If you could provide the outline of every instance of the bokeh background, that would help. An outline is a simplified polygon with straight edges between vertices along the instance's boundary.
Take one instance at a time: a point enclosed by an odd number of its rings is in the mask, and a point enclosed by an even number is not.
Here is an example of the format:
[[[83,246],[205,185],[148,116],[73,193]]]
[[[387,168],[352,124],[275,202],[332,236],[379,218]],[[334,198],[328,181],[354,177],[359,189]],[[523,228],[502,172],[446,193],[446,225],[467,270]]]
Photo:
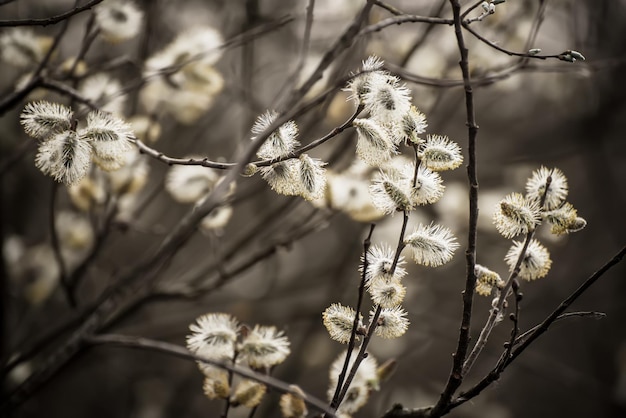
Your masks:
[[[547,278],[522,284],[521,329],[527,329],[540,322],[573,290],[623,246],[626,235],[626,139],[624,64],[626,2],[619,0],[511,1],[497,6],[497,12],[472,27],[507,50],[523,52],[538,9],[546,1],[545,18],[533,46],[553,55],[573,48],[586,56],[586,62],[534,61],[502,78],[494,76],[519,61],[482,43],[465,31],[473,77],[488,81],[475,88],[481,213],[478,240],[478,262],[506,274],[503,258],[510,244],[495,232],[490,219],[494,204],[507,193],[523,190],[526,178],[541,165],[561,168],[570,182],[569,200],[589,223],[583,231],[557,240],[540,230],[538,237],[550,250],[554,264]],[[370,227],[341,212],[313,206],[305,201],[276,195],[257,177],[239,179],[232,218],[221,233],[196,234],[161,273],[161,283],[172,285],[190,278],[218,288],[192,298],[154,298],[116,320],[106,331],[184,344],[189,325],[200,314],[226,311],[245,323],[273,325],[286,330],[293,352],[273,375],[322,398],[327,390],[328,366],[344,348],[328,338],[320,313],[333,302],[355,305],[363,238]],[[258,114],[280,105],[285,83],[298,67],[307,1],[252,0],[238,1],[135,1],[145,14],[142,29],[137,39],[112,45],[97,38],[84,59],[95,70],[123,56],[140,65],[121,65],[109,72],[126,87],[141,77],[141,63],[189,27],[208,24],[221,32],[226,40],[289,15],[293,20],[246,43],[227,47],[216,67],[224,78],[224,89],[196,122],[188,125],[156,112],[162,135],[152,146],[170,156],[198,155],[229,161],[249,140],[249,129]],[[491,388],[449,415],[455,417],[620,417],[626,415],[626,269],[622,264],[601,279],[571,309],[605,312],[605,319],[576,318],[558,324],[521,356]],[[374,340],[370,352],[381,362],[395,357],[399,369],[354,417],[379,417],[396,402],[412,408],[435,403],[449,373],[460,321],[467,219],[467,182],[464,168],[444,174],[447,190],[441,202],[412,214],[411,224],[434,220],[452,228],[462,245],[451,263],[439,269],[409,266],[407,308],[412,326],[404,337],[390,341]],[[14,413],[22,417],[217,417],[223,404],[203,397],[202,377],[195,364],[159,354],[99,346],[83,352]],[[3,303],[3,353],[16,352],[73,315],[58,288],[35,303],[25,289],[57,271],[53,265],[25,275],[13,275],[11,252],[18,240],[25,249],[50,242],[49,211],[52,182],[33,166],[35,150],[18,124],[23,101],[0,118],[2,171]],[[407,79],[459,80],[458,53],[452,27],[407,22],[364,36],[327,71],[308,97],[312,97],[355,69],[370,54],[378,55]],[[149,180],[137,197],[141,210],[113,225],[101,252],[92,264],[78,294],[82,307],[88,306],[118,272],[148,254],[191,207],[174,201],[162,188],[169,166],[151,158]],[[416,106],[428,116],[428,133],[445,134],[466,148],[464,91],[443,81],[429,85],[408,81]],[[364,4],[363,0],[316,0],[310,46],[298,78],[305,79]],[[341,91],[331,94],[323,104],[297,120],[303,144],[316,139],[349,117],[353,107]],[[20,0],[0,6],[0,19],[48,17],[70,9],[74,2]],[[340,173],[354,159],[355,132],[348,130],[312,153],[331,162],[328,168]],[[511,330],[507,320],[499,326],[465,384],[478,380],[494,365]],[[91,11],[73,17],[53,64],[77,55]],[[451,16],[450,5],[444,1],[388,1],[407,14]],[[396,243],[402,217],[397,216],[378,221],[372,241]],[[13,91],[22,71],[3,61],[0,73],[0,90],[5,98]],[[490,299],[476,296],[471,336],[476,338],[490,307]],[[14,371],[3,383],[8,391],[42,360],[37,358]],[[146,111],[131,88],[124,111],[126,118]],[[270,393],[255,416],[278,416],[275,393]],[[231,274],[255,255],[275,246],[276,250],[239,274]],[[369,24],[392,16],[388,11],[375,6]],[[73,209],[62,187],[57,198],[58,209]],[[59,25],[34,28],[37,34],[54,36]],[[312,232],[296,240],[289,238],[313,224]],[[244,409],[232,411],[232,417],[248,416]],[[48,100],[68,101],[48,92]]]

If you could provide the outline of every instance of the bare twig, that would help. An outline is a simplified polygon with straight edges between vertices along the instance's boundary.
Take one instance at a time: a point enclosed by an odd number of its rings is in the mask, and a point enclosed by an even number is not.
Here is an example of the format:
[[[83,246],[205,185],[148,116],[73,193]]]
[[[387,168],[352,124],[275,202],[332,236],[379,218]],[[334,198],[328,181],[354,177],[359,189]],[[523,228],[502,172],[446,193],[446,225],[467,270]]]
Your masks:
[[[14,92],[0,102],[0,117],[9,110],[15,106],[22,100],[27,97],[29,93],[39,86],[42,80],[42,75],[47,65],[51,59],[61,40],[68,28],[69,20],[65,20],[59,32],[55,36],[52,44],[41,61],[37,66],[26,85],[19,90]]]
[[[598,317],[603,315],[595,312],[576,312],[568,314],[564,314],[565,310],[592,285],[626,256],[626,245],[618,253],[591,276],[577,289],[567,298],[540,324],[534,327],[520,336],[518,340],[519,344],[508,358],[503,359],[503,363],[500,367],[493,370],[478,383],[468,390],[461,393],[450,405],[449,409],[453,409],[475,397],[494,382],[498,380],[501,374],[509,365],[539,337],[548,330],[553,323],[559,320],[575,316],[587,316]]]
[[[463,310],[457,347],[453,357],[453,365],[446,385],[437,403],[431,412],[433,416],[440,416],[450,402],[454,393],[462,383],[463,377],[463,364],[468,349],[474,290],[476,281],[475,267],[476,259],[476,245],[478,210],[478,188],[476,154],[476,141],[478,126],[475,119],[472,84],[470,76],[468,54],[462,31],[461,8],[459,0],[450,0],[453,12],[454,28],[461,59],[459,64],[463,75],[465,95],[466,112],[468,131],[468,163],[467,170],[470,189],[469,198],[469,213],[468,240],[466,252],[466,281],[463,296]]]
[[[405,23],[413,23],[417,22],[433,24],[453,25],[453,21],[450,19],[446,19],[437,17],[433,17],[413,15],[401,15],[399,16],[391,17],[383,20],[375,24],[363,28],[359,34],[359,36],[363,36],[375,32],[379,31],[389,26],[398,25]]]
[[[513,324],[509,341],[504,344],[505,351],[494,368],[500,372],[503,370],[506,359],[510,358],[512,350],[520,330],[519,329],[519,323],[520,305],[523,295],[519,291],[519,284],[517,279],[514,279],[512,283],[512,289],[514,296],[514,312],[510,314],[510,318]]]
[[[338,405],[339,396],[342,388],[355,344],[359,323],[360,312],[363,300],[365,290],[366,276],[368,265],[368,253],[371,242],[372,235],[376,225],[375,224],[371,224],[369,232],[363,243],[363,259],[361,275],[361,280],[358,291],[358,297],[355,312],[355,317],[353,323],[350,339],[348,343],[347,354],[341,372],[340,372],[334,394],[329,407],[336,409]]]
[[[529,246],[534,236],[536,225],[527,234],[522,248],[514,267],[501,291],[496,304],[491,310],[487,321],[480,334],[478,339],[471,352],[463,365],[463,375],[467,374],[480,354],[486,344],[489,337],[493,329],[497,322],[498,315],[502,312],[506,298],[508,297],[512,287],[515,283],[520,271],[521,267],[523,261]],[[543,207],[550,185],[552,181],[552,177],[548,176],[545,186],[544,192],[539,203],[539,207]]]
[[[46,26],[55,24],[68,19],[77,14],[90,9],[103,1],[104,0],[92,0],[82,6],[73,8],[73,9],[59,15],[47,18],[37,19],[9,20],[4,20],[0,21],[0,27],[32,26]]]
[[[289,109],[302,97],[306,94],[318,80],[322,78],[323,73],[328,67],[340,54],[351,46],[358,35],[361,28],[365,23],[374,4],[374,0],[367,0],[365,5],[349,26],[335,42],[326,52],[315,70],[307,80],[302,85],[299,89],[293,91],[286,103],[285,109]]]
[[[131,348],[154,351],[181,358],[190,360],[197,361],[221,368],[238,375],[258,382],[273,388],[282,393],[291,393],[291,386],[270,376],[255,372],[249,369],[234,365],[229,362],[224,362],[210,359],[203,356],[196,355],[184,348],[174,344],[139,337],[110,334],[89,337],[86,342],[91,345],[114,345]],[[327,414],[331,417],[335,417],[334,412],[322,401],[309,394],[305,393],[302,398],[309,405],[319,411]]]
[[[405,67],[408,63],[410,59],[413,55],[424,43],[437,25],[433,24],[428,24],[420,36],[416,39],[411,47],[404,55],[400,61],[400,67]],[[434,6],[430,14],[431,16],[440,17],[441,14],[448,0],[440,0],[439,4]]]
[[[56,200],[58,188],[58,183],[53,181],[52,184],[51,194],[49,208],[49,227],[53,252],[55,258],[59,269],[59,280],[65,296],[70,307],[75,308],[77,305],[71,286],[68,280],[67,266],[62,254],[56,223]]]
[[[350,385],[356,374],[361,363],[365,358],[368,345],[374,332],[378,325],[378,321],[382,311],[381,305],[376,305],[374,314],[370,319],[368,330],[362,341],[359,351],[348,376],[345,381],[339,395],[336,399],[336,402],[330,405],[336,408],[339,406],[349,390]],[[409,210],[403,210],[403,220],[393,261],[389,274],[393,276],[397,267],[401,253],[405,246],[404,239],[409,218]],[[416,145],[414,145],[415,159],[414,163],[415,167],[413,182],[413,187],[416,186],[418,170],[420,163],[418,156],[418,150]],[[365,267],[364,265],[363,277],[365,277]],[[348,356],[351,354],[348,352]]]
[[[293,89],[297,81],[304,66],[310,46],[310,38],[313,21],[315,4],[315,0],[308,0],[306,8],[306,14],[304,31],[298,59],[296,66],[291,75],[287,79],[278,93],[276,97],[281,97],[286,89]]]
[[[578,317],[598,319],[602,319],[606,317],[606,314],[602,312],[592,311],[579,311],[575,312],[564,313],[559,315],[554,322],[559,322],[565,319],[569,319]],[[525,340],[525,338],[532,334],[540,325],[536,325],[520,335],[515,339],[514,346]]]
[[[322,137],[298,149],[278,158],[267,160],[260,160],[252,162],[255,166],[260,167],[269,166],[276,163],[290,159],[297,158],[301,155],[321,145],[339,134],[350,127],[355,118],[362,112],[363,106],[359,105],[355,110],[352,116],[340,126],[335,128]],[[135,143],[141,152],[169,165],[200,165],[206,167],[218,169],[229,169],[235,167],[237,163],[229,162],[222,163],[208,160],[208,158],[201,159],[187,158],[177,158],[169,157],[158,151],[150,147],[136,138]]]

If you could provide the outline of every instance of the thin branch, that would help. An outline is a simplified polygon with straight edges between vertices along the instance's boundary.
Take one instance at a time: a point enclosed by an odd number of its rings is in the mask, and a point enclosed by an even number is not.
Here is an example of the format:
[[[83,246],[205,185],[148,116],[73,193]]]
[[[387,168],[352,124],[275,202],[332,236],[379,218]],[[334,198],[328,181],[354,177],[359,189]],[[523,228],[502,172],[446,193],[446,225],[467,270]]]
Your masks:
[[[382,311],[381,305],[377,305],[375,312],[370,321],[368,331],[364,338],[349,374],[345,381],[337,400],[337,406],[339,406],[345,397],[362,361],[367,357],[366,351],[375,330],[378,325],[378,320]]]
[[[480,6],[483,2],[482,0],[478,0],[464,11],[461,15],[460,17],[462,22],[463,21],[464,21],[468,14],[472,12],[475,9]]]
[[[540,324],[514,351],[511,356],[506,362],[507,367],[512,362],[531,344],[540,336],[548,330],[549,328],[567,308],[601,277],[614,266],[621,262],[626,254],[626,246],[624,246],[616,255],[591,276],[577,289],[567,298]]]
[[[401,11],[390,5],[383,2],[379,0],[375,0],[374,2],[376,6],[386,10],[390,13],[397,16],[405,14]]]
[[[84,97],[80,92],[73,88],[61,82],[47,78],[42,78],[38,85],[41,87],[61,94],[67,96],[73,100],[87,106],[93,110],[97,110],[101,108],[94,102]]]
[[[37,19],[9,20],[4,20],[0,21],[0,27],[32,26],[46,26],[55,24],[68,19],[73,16],[91,8],[102,2],[104,0],[92,0],[82,6],[73,8],[73,9],[59,15],[47,18]]]
[[[66,20],[59,31],[55,36],[52,44],[39,64],[32,74],[27,84],[19,90],[14,92],[0,102],[0,116],[1,116],[28,96],[28,94],[40,85],[42,80],[42,74],[57,48],[69,25],[69,20]]]
[[[564,313],[559,315],[554,322],[559,322],[565,319],[569,319],[578,317],[582,317],[584,318],[589,317],[595,319],[602,319],[606,317],[606,313],[595,311],[579,311],[575,312]],[[514,345],[516,345],[523,341],[536,330],[539,328],[540,324],[531,328],[527,331],[519,335],[515,340]]]
[[[230,396],[229,396],[225,398],[225,402],[224,409],[221,415],[221,418],[227,418],[231,405],[231,400]],[[228,370],[228,387],[232,387],[234,373],[232,370]],[[238,354],[237,350],[234,350],[234,352],[229,364],[233,366],[236,366],[236,361]]]
[[[363,259],[361,275],[361,279],[358,291],[358,296],[354,319],[350,339],[348,345],[346,358],[339,376],[333,397],[330,404],[331,408],[336,409],[339,405],[338,401],[350,361],[351,355],[354,348],[358,329],[360,313],[363,300],[363,296],[365,292],[365,287],[368,264],[368,253],[371,243],[371,239],[376,225],[371,223],[369,232],[363,243]]]
[[[326,52],[315,70],[307,80],[302,85],[299,89],[293,91],[286,103],[285,109],[289,109],[302,97],[306,94],[318,80],[322,78],[323,73],[328,67],[341,53],[351,47],[358,35],[361,28],[366,21],[374,4],[374,0],[366,0],[366,4],[352,22],[342,34]]]
[[[359,350],[349,374],[337,399],[336,405],[332,405],[338,407],[346,395],[351,383],[355,376],[361,363],[365,358],[367,356],[366,351],[372,336],[378,325],[378,320],[382,311],[381,305],[376,305],[374,315],[371,317],[367,333],[364,337]],[[393,262],[389,273],[392,277],[397,267],[400,256],[400,254],[405,246],[404,239],[409,218],[409,211],[405,210],[403,213],[403,221]],[[419,161],[416,157],[415,164],[416,168],[419,164]],[[413,182],[414,187],[415,186],[416,176]],[[417,174],[417,167],[415,171]]]
[[[453,365],[446,385],[437,403],[431,412],[434,417],[441,416],[463,380],[463,365],[469,344],[473,297],[476,280],[475,268],[476,258],[476,248],[478,209],[478,189],[476,151],[476,140],[478,129],[475,118],[474,110],[473,91],[469,68],[468,52],[462,32],[461,7],[459,0],[450,0],[453,12],[453,17],[456,37],[461,59],[459,63],[463,75],[465,95],[466,113],[468,132],[468,164],[467,168],[469,187],[469,212],[468,239],[466,254],[466,278],[465,289],[463,293],[463,309],[457,347],[453,357]]]
[[[56,224],[56,200],[58,189],[58,182],[52,182],[51,196],[50,199],[48,216],[49,218],[49,227],[51,240],[51,244],[56,262],[59,269],[59,280],[65,296],[70,307],[76,308],[77,303],[68,279],[67,265],[63,257]]]
[[[80,351],[86,338],[92,335],[107,324],[107,320],[114,311],[127,307],[124,302],[142,289],[150,288],[156,279],[161,268],[171,260],[188,240],[193,236],[200,221],[221,204],[230,189],[230,185],[234,182],[272,132],[281,125],[316,106],[326,97],[325,93],[308,102],[297,105],[319,77],[323,71],[339,53],[350,46],[362,23],[366,19],[373,4],[369,0],[353,23],[354,29],[346,32],[329,50],[309,81],[292,94],[288,111],[279,115],[277,119],[243,149],[236,158],[237,165],[231,169],[209,195],[192,208],[179,222],[151,254],[128,269],[102,297],[98,307],[73,334],[43,361],[30,377],[21,384],[8,396],[2,401],[2,411],[11,410],[26,400],[39,388],[75,357]]]
[[[478,339],[466,361],[463,365],[463,375],[467,374],[480,354],[486,344],[489,337],[497,321],[498,316],[503,310],[505,301],[509,294],[520,272],[522,263],[525,257],[529,246],[534,236],[537,224],[527,233],[524,243],[514,267],[501,291],[496,304],[491,310],[487,321],[480,334]],[[539,207],[543,208],[545,201],[552,179],[551,174],[546,180],[544,191],[539,203]]]
[[[508,342],[504,344],[505,348],[505,351],[494,368],[499,372],[503,371],[506,359],[510,358],[512,350],[520,330],[519,329],[519,323],[520,305],[523,295],[519,291],[519,284],[517,279],[514,279],[512,283],[512,289],[514,296],[514,312],[510,314],[510,318],[513,324],[510,337]]]
[[[450,405],[448,411],[472,399],[480,394],[486,388],[499,379],[501,373],[524,351],[539,337],[549,329],[551,325],[559,320],[576,316],[583,316],[602,317],[603,314],[595,312],[575,312],[568,314],[564,314],[565,310],[592,285],[626,256],[626,245],[618,253],[591,276],[577,289],[567,298],[540,324],[534,327],[520,336],[518,340],[524,339],[504,362],[502,366],[498,369],[493,370],[478,383],[468,390],[461,393]]]
[[[255,372],[249,369],[238,366],[225,362],[214,360],[201,356],[192,353],[185,348],[174,344],[139,337],[110,334],[89,337],[86,342],[91,345],[113,345],[130,348],[153,351],[189,360],[197,361],[227,370],[230,372],[273,388],[282,393],[292,393],[291,386],[279,380],[267,375]],[[331,417],[335,417],[334,412],[324,402],[309,394],[304,393],[303,400],[310,406],[318,411],[326,413]]]
[[[490,41],[480,34],[475,30],[467,23],[463,23],[463,28],[469,32],[476,38],[487,45],[497,50],[510,56],[515,56],[524,58],[529,59],[538,59],[543,60],[551,58],[562,60],[562,54],[543,55],[535,54],[537,55],[530,54],[527,52],[517,52],[511,51],[498,45],[497,43]]]
[[[85,257],[68,278],[68,284],[72,293],[75,294],[76,290],[79,286],[81,281],[84,277],[87,270],[92,264],[100,253],[107,239],[110,235],[110,228],[114,219],[118,212],[117,204],[113,204],[112,206],[105,215],[104,222],[102,226],[96,235],[95,241],[87,256]]]
[[[370,25],[362,29],[358,36],[362,36],[379,31],[389,26],[398,25],[405,23],[413,23],[417,22],[433,24],[453,25],[454,24],[453,20],[436,17],[432,17],[415,15],[402,15],[385,19],[375,24]]]
[[[410,59],[413,55],[424,43],[437,25],[433,24],[428,24],[420,36],[416,39],[411,47],[404,55],[400,61],[400,67],[406,67]],[[432,11],[430,14],[431,16],[440,17],[440,16],[448,0],[440,0],[439,4],[433,7]]]
[[[278,158],[272,159],[255,161],[251,163],[258,167],[263,167],[267,166],[290,159],[297,158],[304,153],[321,145],[352,126],[352,123],[363,109],[363,105],[359,105],[355,110],[351,117],[340,126],[335,128],[324,136],[298,149]],[[237,163],[229,162],[222,163],[208,160],[208,158],[201,159],[187,158],[175,158],[164,155],[163,153],[150,147],[138,139],[133,140],[141,152],[149,156],[169,165],[200,165],[206,167],[217,169],[230,169],[236,166]]]
[[[308,0],[306,8],[306,16],[303,36],[298,59],[296,66],[292,73],[288,78],[277,95],[277,97],[281,97],[286,89],[289,88],[293,89],[304,66],[310,46],[310,38],[313,21],[315,4],[315,0]]]

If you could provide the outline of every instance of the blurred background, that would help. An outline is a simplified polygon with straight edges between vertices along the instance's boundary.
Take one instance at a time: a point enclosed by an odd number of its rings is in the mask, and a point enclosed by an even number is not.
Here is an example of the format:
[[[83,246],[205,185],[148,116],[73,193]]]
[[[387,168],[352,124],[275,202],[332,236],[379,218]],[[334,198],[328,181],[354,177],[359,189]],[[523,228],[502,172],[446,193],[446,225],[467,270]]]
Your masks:
[[[576,49],[587,61],[521,60],[490,47],[465,31],[475,89],[480,207],[477,261],[505,275],[509,271],[503,259],[510,245],[490,224],[494,205],[509,192],[523,192],[526,179],[540,166],[560,168],[569,179],[569,200],[589,223],[583,231],[557,239],[541,229],[537,237],[549,248],[554,265],[545,279],[522,283],[521,327],[523,331],[542,321],[568,295],[625,244],[626,112],[624,1],[512,0],[496,6],[496,13],[472,24],[473,29],[509,52],[538,48],[550,55]],[[285,107],[287,93],[311,74],[323,56],[363,7],[363,0],[315,0],[309,49],[301,53],[308,1],[249,0],[239,1],[134,1],[143,14],[136,37],[111,43],[102,33],[85,43],[94,26],[92,10],[73,16],[44,74],[96,100],[105,96],[113,111],[130,120],[149,146],[171,157],[198,156],[229,162],[249,142],[251,125],[264,110]],[[238,179],[229,221],[202,228],[159,272],[155,293],[113,317],[103,331],[147,337],[184,345],[189,325],[201,314],[226,311],[247,324],[273,325],[286,331],[293,352],[273,375],[323,399],[327,395],[328,367],[345,347],[329,339],[320,313],[333,302],[355,306],[363,238],[375,220],[374,243],[396,243],[402,219],[400,215],[377,220],[362,207],[353,208],[370,173],[354,165],[355,132],[349,129],[311,153],[327,162],[333,176],[327,197],[312,204],[301,199],[276,195],[258,176]],[[194,203],[179,203],[166,188],[170,167],[157,159],[137,155],[131,167],[141,167],[137,190],[119,190],[108,176],[103,198],[80,199],[88,191],[56,186],[33,165],[37,145],[21,129],[18,115],[27,101],[43,98],[67,104],[73,101],[59,90],[38,88],[6,109],[0,119],[2,270],[2,358],[25,349],[94,303],[127,267],[148,256]],[[558,323],[508,368],[502,378],[479,397],[449,413],[452,417],[626,417],[626,267],[619,264],[580,298],[571,310],[605,312],[604,319],[576,318]],[[434,404],[447,379],[458,334],[464,284],[468,186],[464,167],[442,174],[447,188],[442,201],[412,213],[410,224],[435,221],[453,230],[461,246],[451,263],[436,269],[408,264],[406,307],[411,324],[406,336],[393,340],[374,339],[370,352],[381,363],[394,357],[399,369],[354,417],[379,417],[396,402],[412,408]],[[84,350],[15,412],[15,416],[116,417],[219,416],[223,405],[202,395],[202,375],[194,363],[154,353],[104,346]],[[338,57],[304,100],[312,99],[358,68],[371,53],[384,59],[388,68],[404,78],[413,94],[413,103],[428,117],[428,133],[447,135],[466,149],[465,105],[454,32],[450,26],[406,22],[358,37],[353,47]],[[215,28],[226,42],[222,55],[201,72],[212,81],[186,95],[157,96],[146,76],[178,35],[193,27]],[[296,119],[303,145],[317,139],[350,117],[354,107],[343,91],[334,89],[319,106]],[[76,288],[79,310],[70,309],[59,285],[59,269],[51,244],[51,216],[55,221],[70,273],[80,266],[87,266]],[[75,2],[20,0],[0,5],[0,20],[50,17],[71,9]],[[494,366],[511,331],[507,319],[496,330],[465,384],[476,382]],[[7,61],[5,40],[0,81],[1,100],[6,101],[35,67]],[[448,1],[389,0],[388,4],[407,14],[451,18]],[[74,325],[69,325],[37,355],[12,370],[3,383],[6,391],[18,385]],[[490,298],[475,296],[472,337],[476,339],[491,306]],[[31,27],[39,45],[50,43],[62,26]],[[278,416],[276,393],[270,393],[254,416]],[[368,26],[393,16],[390,11],[375,5]],[[97,88],[85,86],[87,78],[103,73],[110,77]],[[84,64],[67,73],[67,64],[84,50]],[[532,45],[526,42],[538,21],[542,23]],[[229,416],[246,417],[250,411],[238,407]],[[118,207],[109,219],[112,200]],[[480,16],[480,7],[468,16]]]

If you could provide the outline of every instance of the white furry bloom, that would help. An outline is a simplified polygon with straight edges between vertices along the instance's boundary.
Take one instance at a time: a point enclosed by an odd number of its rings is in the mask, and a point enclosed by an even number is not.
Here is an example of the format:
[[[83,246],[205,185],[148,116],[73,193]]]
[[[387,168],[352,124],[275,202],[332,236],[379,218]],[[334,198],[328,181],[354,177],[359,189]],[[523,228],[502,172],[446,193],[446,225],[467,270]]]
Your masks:
[[[290,353],[290,345],[289,341],[282,331],[278,331],[275,326],[265,326],[255,325],[255,327],[247,333],[238,347],[239,359],[255,369],[262,369],[272,367],[283,362]]]
[[[86,176],[91,164],[92,149],[88,142],[81,140],[75,132],[71,131],[65,131],[56,134],[40,144],[35,160],[35,164],[43,173],[52,177],[57,181],[70,185],[76,183]]]
[[[215,399],[225,399],[229,397],[230,393],[229,375],[227,370],[205,364],[202,364],[201,368],[205,376],[203,387],[203,391],[207,398],[212,400]]]
[[[272,166],[262,167],[260,170],[262,178],[267,181],[270,186],[276,193],[289,196],[301,195],[303,193],[302,184],[300,178],[299,161],[291,159],[270,165]]]
[[[197,165],[174,165],[168,172],[165,179],[165,189],[175,200],[181,203],[194,203],[211,191],[217,181],[218,176],[213,169]]]
[[[362,360],[351,383],[344,399],[337,409],[337,414],[351,414],[355,412],[365,405],[369,397],[369,393],[379,385],[379,378],[377,372],[378,365],[375,357],[368,352],[368,356]],[[347,355],[347,351],[343,351],[330,366],[330,381],[328,393],[328,399],[332,399],[341,372]],[[357,348],[352,351],[347,370],[351,370],[356,358],[357,358],[359,349]]]
[[[305,395],[303,391],[296,385],[290,385],[291,392],[284,393],[281,397],[279,402],[281,413],[283,418],[304,418],[307,416],[308,412],[304,399]]]
[[[90,211],[93,207],[105,203],[107,192],[105,186],[104,179],[100,176],[88,176],[79,181],[78,182],[67,187],[69,197],[75,207],[80,210],[86,212]]]
[[[130,150],[125,152],[123,160],[125,161],[124,165],[118,169],[113,171],[109,171],[106,173],[110,183],[111,192],[121,195],[128,195],[137,193],[144,187],[147,182],[150,169],[147,156],[141,155],[138,149],[134,147]]]
[[[47,139],[50,135],[62,132],[70,129],[72,122],[73,113],[71,109],[61,104],[43,101],[37,102],[29,102],[24,108],[20,116],[20,122],[25,132],[30,136],[37,139]]]
[[[447,138],[449,137],[438,135],[428,135],[426,141],[419,145],[418,156],[421,160],[422,164],[431,170],[436,171],[441,171],[454,169],[460,166],[464,160],[459,145]]]
[[[57,230],[57,234],[62,248],[72,251],[81,251],[89,249],[93,245],[94,239],[94,232],[91,224],[87,218],[79,213],[68,211],[61,211],[56,215],[55,222],[55,226]]]
[[[324,166],[326,164],[321,160],[312,158],[305,154],[299,156],[299,177],[302,187],[302,197],[309,201],[320,199],[324,194],[326,186],[326,178]]]
[[[106,0],[94,8],[96,23],[100,31],[100,34],[104,40],[114,43],[120,42],[134,38],[140,32],[143,17],[143,13],[132,1],[124,0]]]
[[[384,62],[376,56],[369,56],[362,64],[362,73],[355,75],[350,81],[346,90],[351,93],[348,98],[350,100],[354,100],[358,103],[364,103],[365,94],[369,91],[369,85],[371,78],[381,74],[386,74],[382,69]]]
[[[403,266],[405,263],[404,257],[400,256],[393,274],[391,271],[395,254],[395,250],[385,243],[381,245],[373,245],[368,251],[368,264],[365,277],[366,279],[366,284],[368,287],[379,281],[383,282],[398,281],[402,279],[407,273]]]
[[[400,123],[401,133],[399,137],[400,141],[417,144],[421,143],[421,139],[417,136],[423,134],[426,130],[427,125],[426,116],[414,106],[411,106],[408,112],[404,114]]]
[[[381,125],[377,122],[371,119],[355,119],[352,124],[356,129],[358,138],[356,148],[356,152],[359,157],[368,164],[372,166],[379,166],[383,163],[389,160],[396,151],[389,132]]]
[[[35,66],[42,60],[50,47],[52,43],[52,39],[47,37],[39,37],[30,29],[17,27],[8,29],[0,35],[0,56],[5,63],[21,68],[26,68]]]
[[[397,170],[392,170],[385,172],[381,172],[379,177],[375,179],[370,187],[370,191],[374,205],[385,214],[392,214],[396,211],[406,211],[414,209],[414,203],[412,197],[413,192],[411,172],[411,167],[409,166],[403,169]]]
[[[406,288],[401,284],[399,280],[392,280],[388,281],[378,280],[371,283],[368,290],[374,304],[379,305],[383,308],[393,308],[401,304],[406,294]]]
[[[256,153],[262,159],[272,159],[287,155],[294,150],[299,143],[296,138],[298,134],[298,128],[295,122],[289,121],[279,127],[271,133]],[[251,139],[254,140],[261,134],[265,132],[276,119],[278,117],[278,113],[274,111],[268,111],[258,117],[250,131],[254,134]]]
[[[334,209],[343,211],[353,219],[360,222],[369,222],[380,219],[384,214],[373,204],[369,190],[369,182],[365,179],[350,173],[341,173],[328,175],[326,194],[328,206]]]
[[[176,39],[169,45],[170,53],[180,58],[186,55],[187,59],[197,60],[206,64],[215,64],[221,57],[223,53],[222,47],[224,42],[222,35],[218,30],[210,26],[197,26],[186,30],[178,35]]]
[[[267,390],[266,385],[250,379],[244,379],[238,383],[234,390],[234,392],[230,399],[232,406],[238,406],[242,405],[248,408],[256,408],[262,400]]]
[[[545,277],[549,271],[552,263],[549,252],[539,241],[533,239],[529,244],[526,252],[523,256],[520,268],[519,276],[524,279],[529,281]],[[513,271],[518,260],[521,255],[524,246],[524,242],[514,241],[506,256],[505,260],[509,267],[510,271]]]
[[[396,306],[391,308],[382,308],[375,330],[376,335],[386,339],[390,339],[397,338],[405,334],[408,328],[410,322],[406,317],[407,313],[401,306]],[[373,317],[374,311],[370,311],[370,317]]]
[[[210,213],[201,220],[200,227],[203,232],[207,233],[212,232],[216,232],[217,236],[222,234],[222,229],[227,225],[231,218],[233,213],[233,207],[228,205],[224,205],[216,208]]]
[[[229,314],[221,313],[211,313],[200,316],[196,319],[196,323],[190,325],[191,335],[188,335],[186,340],[188,349],[195,354],[211,359],[220,360],[232,359],[234,355],[239,327],[238,321]]]
[[[501,289],[504,285],[504,282],[497,273],[481,265],[477,264],[475,266],[475,274],[477,278],[476,287],[476,291],[479,295],[486,296],[491,295],[493,288]]]
[[[398,78],[391,75],[379,73],[373,73],[368,82],[369,89],[364,95],[365,110],[369,112],[371,118],[383,123],[398,123],[411,110],[411,94],[409,89],[404,84],[400,84]]]
[[[543,166],[541,168],[533,172],[532,176],[527,181],[526,186],[527,198],[540,202],[545,193],[545,199],[544,206],[546,210],[553,210],[557,208],[564,202],[567,197],[568,191],[568,185],[567,180],[562,171],[557,168],[549,169]],[[549,176],[552,180],[546,193],[546,184]]]
[[[98,105],[101,110],[119,115],[123,115],[126,99],[126,95],[121,93],[123,90],[120,82],[116,79],[112,78],[106,73],[97,73],[87,78],[81,83],[79,91],[83,97]]]
[[[87,141],[92,145],[94,152],[94,161],[99,164],[102,168],[110,170],[116,170],[123,166],[126,162],[126,152],[132,149],[132,144],[130,141],[134,136],[131,126],[122,120],[109,113],[97,110],[90,112],[87,116],[87,126],[78,132],[80,139]]]
[[[557,235],[561,235],[579,231],[585,227],[586,223],[585,219],[577,215],[577,210],[569,202],[565,202],[557,209],[549,211],[543,212],[542,216],[551,226],[550,233]]]
[[[506,238],[512,238],[523,233],[525,234],[534,229],[540,218],[540,210],[537,200],[527,198],[519,193],[511,193],[499,202],[493,216],[493,221],[499,233]]]
[[[436,172],[432,171],[428,168],[421,165],[418,167],[415,185],[411,191],[411,200],[414,205],[423,205],[435,203],[442,197],[445,189],[441,176]]]
[[[417,264],[435,267],[442,265],[450,261],[459,245],[449,229],[432,223],[427,226],[421,224],[409,235],[404,239],[404,243],[412,250],[413,259]]]
[[[326,308],[322,315],[324,325],[329,333],[330,338],[343,344],[349,343],[351,336],[356,313],[354,309],[334,302],[330,307]],[[358,328],[362,326],[361,320],[362,318],[360,314],[359,315]]]

